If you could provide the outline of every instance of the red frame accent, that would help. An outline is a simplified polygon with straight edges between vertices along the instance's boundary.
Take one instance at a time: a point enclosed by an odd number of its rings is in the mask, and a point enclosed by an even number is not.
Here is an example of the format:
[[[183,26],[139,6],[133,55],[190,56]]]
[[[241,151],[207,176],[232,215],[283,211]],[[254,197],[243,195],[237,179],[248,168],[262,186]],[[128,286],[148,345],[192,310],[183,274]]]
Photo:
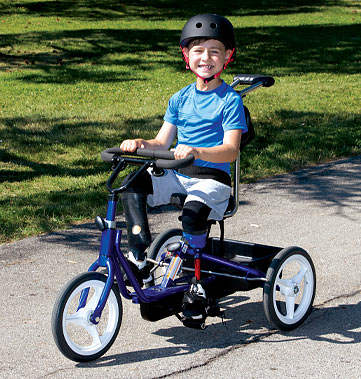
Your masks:
[[[194,260],[195,272],[195,276],[198,282],[199,281],[201,280],[201,269],[200,271],[201,263],[201,259],[199,258],[195,258]]]

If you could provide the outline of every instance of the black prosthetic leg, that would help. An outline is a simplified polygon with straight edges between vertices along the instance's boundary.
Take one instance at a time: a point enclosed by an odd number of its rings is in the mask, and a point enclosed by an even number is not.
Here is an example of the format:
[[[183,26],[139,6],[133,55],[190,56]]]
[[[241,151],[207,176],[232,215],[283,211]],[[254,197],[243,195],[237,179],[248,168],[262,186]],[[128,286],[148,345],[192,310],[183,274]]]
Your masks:
[[[121,194],[123,209],[127,225],[127,231],[129,251],[128,259],[135,267],[137,271],[141,273],[142,279],[146,279],[149,275],[150,267],[146,265],[144,250],[151,244],[151,237],[146,210],[146,204],[147,194],[131,192],[125,192]]]

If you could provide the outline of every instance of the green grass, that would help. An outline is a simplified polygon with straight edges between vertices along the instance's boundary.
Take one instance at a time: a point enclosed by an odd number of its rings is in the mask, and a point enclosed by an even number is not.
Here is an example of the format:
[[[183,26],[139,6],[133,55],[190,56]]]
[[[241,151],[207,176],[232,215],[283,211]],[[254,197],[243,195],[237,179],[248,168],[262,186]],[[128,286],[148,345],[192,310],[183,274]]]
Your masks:
[[[276,83],[273,87],[258,90],[245,98],[255,124],[257,139],[242,153],[242,181],[250,181],[317,163],[361,153],[360,70],[360,27],[361,7],[359,1],[343,0],[298,0],[228,1],[223,4],[210,0],[206,4],[192,1],[96,1],[15,1],[5,0],[0,3],[0,141],[0,243],[61,228],[72,223],[87,220],[105,212],[106,193],[104,186],[109,167],[100,160],[100,150],[119,144],[122,139],[140,136],[151,138],[160,127],[169,96],[195,79],[184,68],[178,44],[181,29],[187,19],[196,13],[215,12],[228,16],[235,28],[238,43],[237,62],[229,67],[223,78],[230,83],[235,73],[265,73],[275,77]]]

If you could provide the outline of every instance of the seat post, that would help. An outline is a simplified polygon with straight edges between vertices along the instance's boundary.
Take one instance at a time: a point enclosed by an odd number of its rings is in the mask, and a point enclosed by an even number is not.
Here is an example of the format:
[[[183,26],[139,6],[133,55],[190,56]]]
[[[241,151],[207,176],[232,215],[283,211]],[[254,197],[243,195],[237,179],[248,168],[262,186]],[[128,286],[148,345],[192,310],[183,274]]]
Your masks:
[[[225,212],[224,217],[225,218],[231,217],[232,216],[237,212],[239,204],[239,190],[240,170],[240,151],[238,151],[237,157],[234,164],[233,181],[233,189],[234,205],[233,209],[231,209]]]

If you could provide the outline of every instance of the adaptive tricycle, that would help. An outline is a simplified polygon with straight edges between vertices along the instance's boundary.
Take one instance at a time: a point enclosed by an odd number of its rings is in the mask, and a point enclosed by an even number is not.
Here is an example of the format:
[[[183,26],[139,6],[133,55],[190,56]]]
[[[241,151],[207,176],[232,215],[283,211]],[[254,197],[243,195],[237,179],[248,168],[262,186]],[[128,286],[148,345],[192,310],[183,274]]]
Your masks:
[[[219,221],[221,233],[219,237],[210,237],[209,232],[215,221],[209,221],[207,245],[202,251],[189,247],[182,239],[182,230],[173,228],[160,233],[148,249],[147,258],[151,280],[144,282],[120,248],[122,231],[116,227],[116,210],[120,193],[133,184],[131,180],[118,188],[112,188],[120,172],[130,165],[140,166],[132,180],[150,168],[160,175],[164,169],[178,169],[193,163],[193,155],[181,160],[174,160],[173,151],[138,149],[135,154],[123,153],[118,147],[102,151],[101,158],[112,163],[113,171],[106,184],[109,194],[106,219],[96,216],[96,225],[102,233],[99,257],[90,267],[88,271],[77,276],[62,289],[54,306],[52,320],[53,335],[58,348],[66,357],[75,361],[89,361],[99,358],[110,348],[118,334],[122,319],[122,303],[120,294],[140,306],[141,317],[153,322],[174,315],[187,327],[205,329],[206,317],[222,317],[223,313],[218,304],[218,300],[237,291],[244,291],[262,287],[264,310],[267,318],[272,325],[281,330],[291,330],[301,325],[310,313],[315,295],[316,279],[314,266],[308,252],[295,246],[285,248],[224,239],[224,220]],[[203,315],[197,320],[184,319],[181,314],[184,301],[194,281],[201,283],[207,294]],[[238,93],[243,97],[249,92],[262,86],[268,87],[274,84],[273,77],[256,75],[237,75],[230,86],[234,87],[239,84],[250,85]],[[224,219],[233,216],[238,209],[239,153],[233,168],[233,191]],[[254,132],[248,109],[244,107],[249,131],[242,138],[240,150],[253,138]],[[180,194],[173,194],[172,203],[181,208],[185,198]]]

